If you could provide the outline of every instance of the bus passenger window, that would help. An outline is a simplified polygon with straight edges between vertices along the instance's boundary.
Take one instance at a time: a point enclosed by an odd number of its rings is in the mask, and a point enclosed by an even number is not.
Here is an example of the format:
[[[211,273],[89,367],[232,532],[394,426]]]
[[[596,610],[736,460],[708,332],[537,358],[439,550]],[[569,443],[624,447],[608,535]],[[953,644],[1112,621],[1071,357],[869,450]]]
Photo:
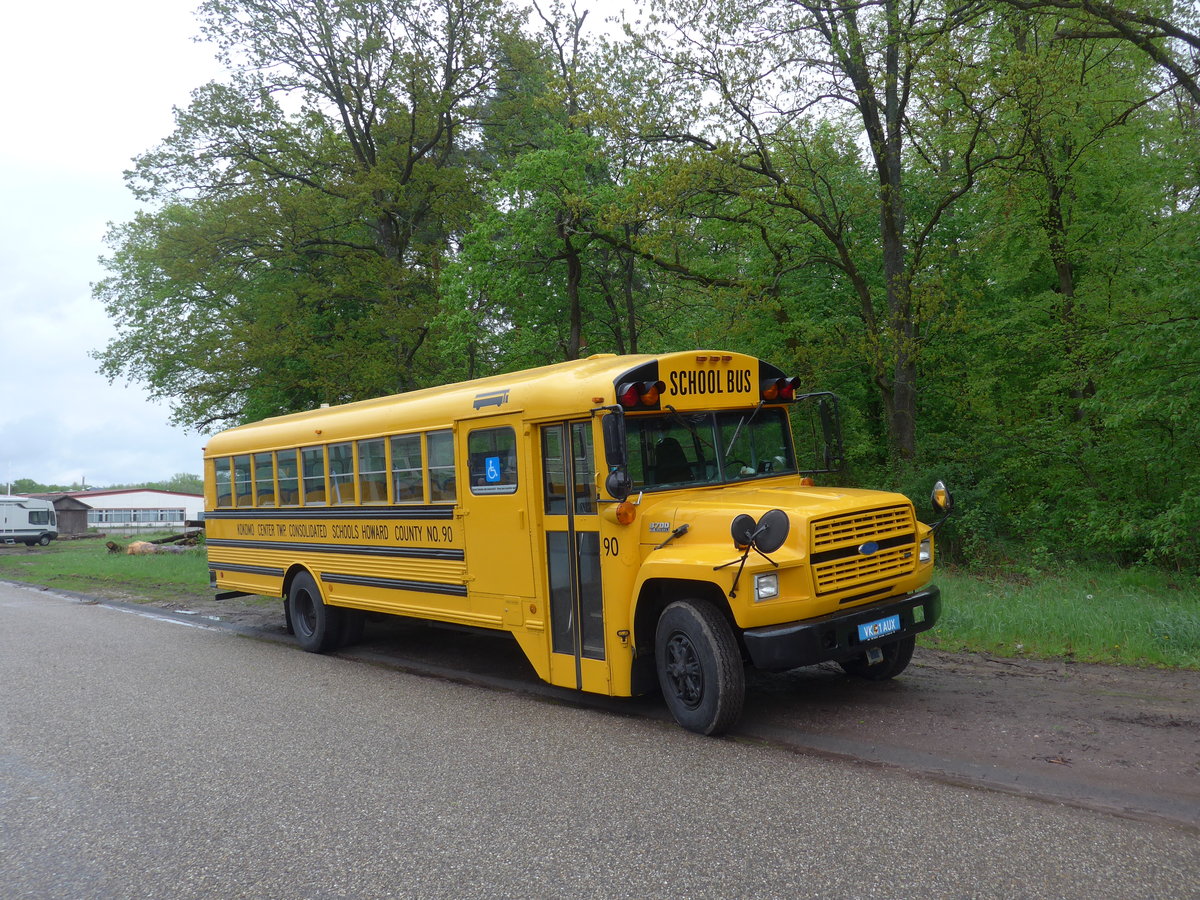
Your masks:
[[[251,471],[251,459],[249,455],[233,457],[233,464],[235,504],[239,507],[248,507],[253,506],[253,485]]]
[[[293,450],[279,451],[277,455],[277,463],[279,502],[280,506],[294,506],[300,504],[300,497],[298,472],[297,451]]]
[[[305,448],[301,451],[303,492],[303,501],[305,505],[325,505],[326,501],[325,468],[325,452],[324,447]]]
[[[358,441],[358,488],[361,503],[387,503],[387,476],[384,438]]]
[[[392,470],[393,492],[396,503],[424,503],[423,470],[421,447],[421,436],[417,434],[395,436],[391,438]]]
[[[254,470],[256,501],[258,507],[267,507],[275,505],[274,471],[272,452],[254,454]]]
[[[215,486],[217,507],[231,507],[233,504],[231,462],[230,458],[220,458],[212,461],[214,475],[213,479]]]
[[[579,514],[596,514],[595,484],[596,476],[592,439],[591,422],[576,422],[571,425],[572,443],[574,458],[574,472],[575,486],[574,490],[575,512]]]
[[[426,437],[431,502],[448,501],[456,501],[456,476],[454,462],[453,435],[451,431],[430,432]]]
[[[546,515],[567,515],[567,490],[563,443],[563,425],[545,426],[542,431],[542,461],[544,476],[544,507]]]
[[[475,430],[468,435],[468,456],[471,493],[476,494],[514,494],[517,488],[516,444],[515,431],[510,427]]]
[[[348,505],[356,503],[354,476],[353,446],[350,442],[328,446],[329,482],[332,502],[337,505]]]

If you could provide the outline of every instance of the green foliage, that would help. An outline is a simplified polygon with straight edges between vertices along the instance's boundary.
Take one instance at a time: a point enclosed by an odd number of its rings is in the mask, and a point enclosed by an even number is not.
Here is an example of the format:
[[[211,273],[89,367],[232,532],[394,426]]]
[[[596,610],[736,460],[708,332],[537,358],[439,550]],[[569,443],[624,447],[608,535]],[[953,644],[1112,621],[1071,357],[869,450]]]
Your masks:
[[[1197,566],[1195,523],[1197,447],[1194,340],[1200,300],[1184,274],[1197,260],[1196,170],[1180,151],[1181,123],[1171,108],[1148,103],[1149,65],[1129,48],[1065,43],[1010,23],[1015,38],[1003,58],[1018,152],[982,183],[967,226],[968,244],[978,248],[978,262],[963,267],[957,277],[977,286],[977,300],[963,309],[962,336],[933,348],[931,361],[944,373],[963,373],[927,395],[924,405],[923,468],[951,472],[968,504],[949,532],[952,547],[974,561],[1002,560],[1015,546],[1048,559],[1098,558],[1125,564],[1140,560],[1191,568]]]
[[[180,493],[203,494],[203,476],[186,473],[177,473],[168,480],[133,484],[122,484],[112,485],[107,489],[137,489],[156,490]]]
[[[203,493],[203,476],[186,473],[177,473],[168,480],[137,483],[108,485],[103,488],[107,490],[120,489],[144,489],[199,494]],[[87,486],[78,483],[71,485],[49,485],[38,483],[32,479],[22,478],[13,481],[11,487],[12,493],[19,494],[52,493],[62,493],[87,490]]]
[[[147,209],[110,232],[109,276],[94,287],[118,328],[99,360],[109,377],[133,377],[171,403],[177,420],[200,428],[587,355],[707,347],[752,352],[842,397],[850,483],[901,489],[922,500],[937,476],[953,487],[961,509],[942,531],[942,554],[976,564],[1055,565],[1078,559],[1200,569],[1200,290],[1200,127],[1187,64],[1196,10],[1049,2],[917,6],[766,2],[654,0],[647,20],[619,41],[591,40],[578,8],[544,4],[530,22],[502,0],[455,4],[293,0],[211,0],[201,8],[205,31],[231,70],[225,82],[200,87],[163,144],[137,159],[128,181]]]
[[[42,484],[32,479],[24,478],[19,478],[6,485],[7,492],[18,495],[42,493],[64,492],[84,489],[79,485],[66,486],[62,485],[50,485]]]

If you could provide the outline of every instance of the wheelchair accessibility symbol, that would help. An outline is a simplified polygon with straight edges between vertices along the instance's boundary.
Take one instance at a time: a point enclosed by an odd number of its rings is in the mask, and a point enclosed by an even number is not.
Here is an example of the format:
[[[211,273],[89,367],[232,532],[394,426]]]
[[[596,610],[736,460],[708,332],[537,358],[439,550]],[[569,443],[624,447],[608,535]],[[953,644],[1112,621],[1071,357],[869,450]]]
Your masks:
[[[485,460],[485,479],[488,484],[494,484],[501,482],[501,466],[499,457],[487,457]]]

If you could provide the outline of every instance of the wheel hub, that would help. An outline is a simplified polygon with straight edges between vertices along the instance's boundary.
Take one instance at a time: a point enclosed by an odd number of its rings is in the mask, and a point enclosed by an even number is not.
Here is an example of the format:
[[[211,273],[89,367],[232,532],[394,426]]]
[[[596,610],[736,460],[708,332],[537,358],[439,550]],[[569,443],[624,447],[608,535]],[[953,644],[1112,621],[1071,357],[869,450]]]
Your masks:
[[[693,645],[686,635],[676,632],[669,639],[666,646],[667,654],[666,671],[676,697],[688,708],[696,708],[703,698],[704,684],[702,667]]]

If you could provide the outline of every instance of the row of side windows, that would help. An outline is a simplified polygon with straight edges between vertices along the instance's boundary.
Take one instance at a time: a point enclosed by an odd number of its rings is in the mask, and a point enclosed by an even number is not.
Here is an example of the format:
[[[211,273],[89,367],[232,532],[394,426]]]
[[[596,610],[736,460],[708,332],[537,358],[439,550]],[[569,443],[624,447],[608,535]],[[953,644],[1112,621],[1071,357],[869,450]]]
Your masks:
[[[217,508],[236,508],[408,503],[453,503],[457,496],[452,432],[443,430],[217,458],[212,461]]]
[[[98,508],[87,511],[87,520],[89,525],[119,524],[144,524],[148,523],[163,524],[182,523],[186,518],[186,510],[182,508],[166,509],[122,508]]]

